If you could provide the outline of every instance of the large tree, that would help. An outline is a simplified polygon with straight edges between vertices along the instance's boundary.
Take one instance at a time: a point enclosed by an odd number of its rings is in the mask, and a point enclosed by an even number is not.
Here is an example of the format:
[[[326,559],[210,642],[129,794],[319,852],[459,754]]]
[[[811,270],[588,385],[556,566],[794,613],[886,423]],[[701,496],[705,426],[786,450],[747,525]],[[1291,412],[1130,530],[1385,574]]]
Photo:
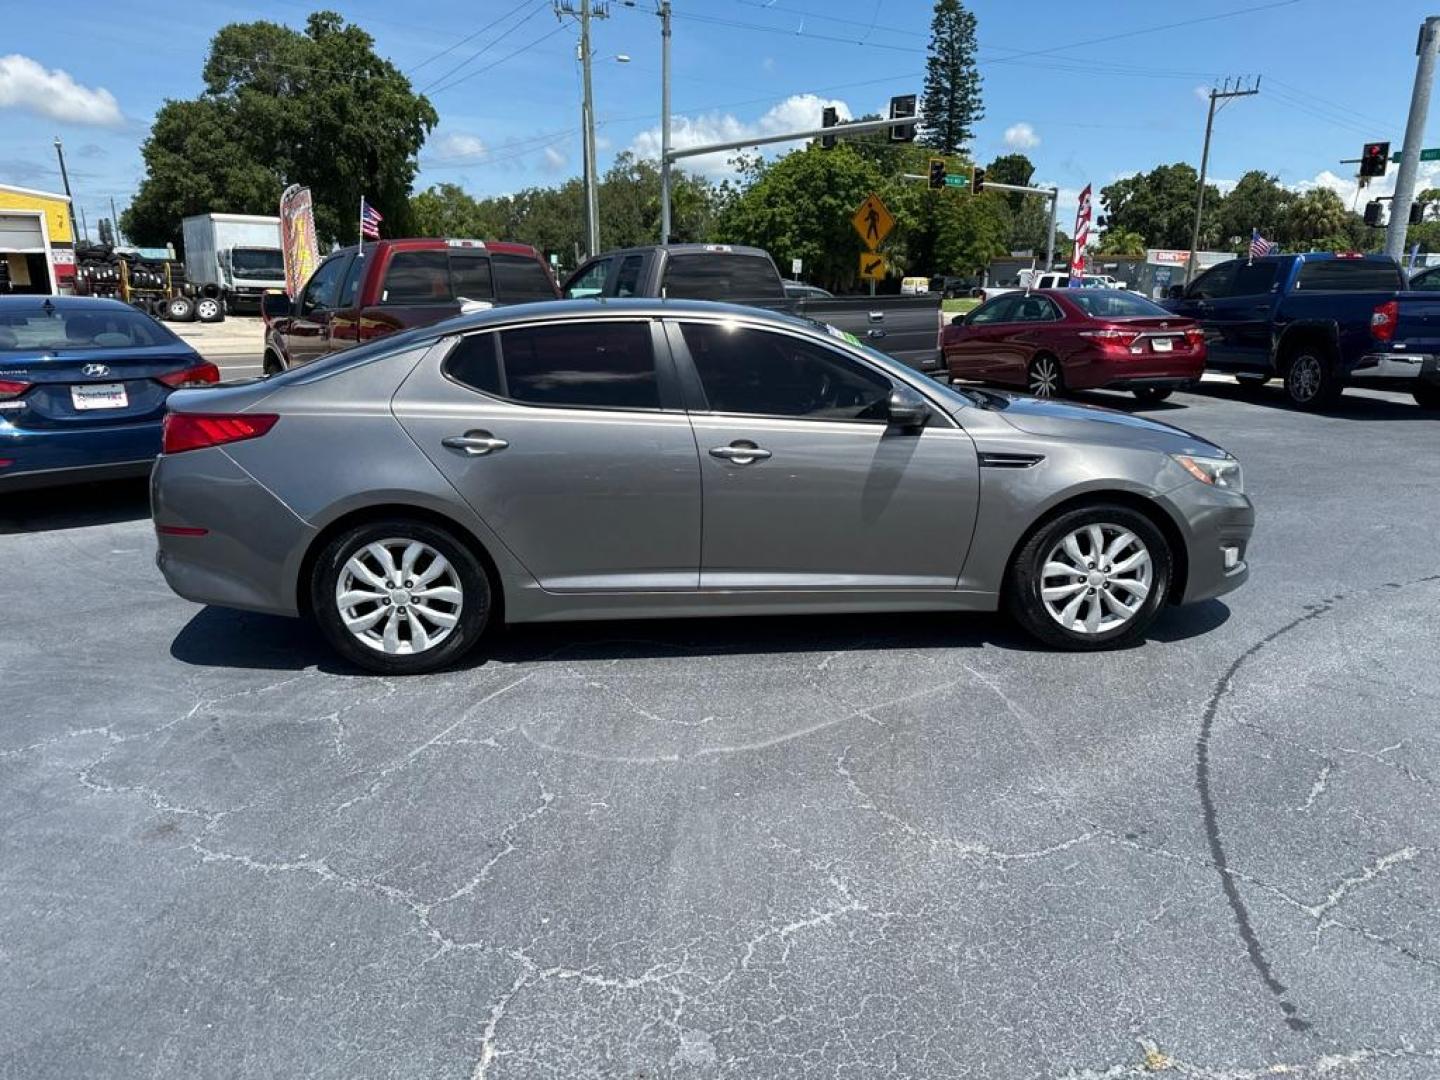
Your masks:
[[[1213,210],[1221,246],[1225,248],[1248,248],[1252,229],[1258,230],[1268,239],[1274,240],[1281,237],[1289,206],[1295,197],[1293,193],[1281,187],[1277,177],[1256,169],[1244,174],[1235,186]]]
[[[215,34],[203,72],[205,93],[191,101],[168,101],[161,109],[142,151],[148,172],[122,223],[123,230],[142,244],[180,243],[180,219],[189,214],[220,211],[276,214],[281,190],[291,182],[308,185],[314,198],[317,233],[322,241],[356,239],[359,200],[363,195],[384,214],[386,234],[404,234],[411,228],[409,194],[417,170],[416,155],[439,117],[396,67],[375,53],[373,37],[332,11],[311,13],[302,32],[268,21],[230,24]]]
[[[1149,173],[1124,178],[1104,187],[1100,193],[1110,229],[1138,233],[1152,248],[1187,249],[1191,239],[1198,186],[1198,174],[1192,166],[1184,163],[1158,166]],[[1215,219],[1221,202],[1218,188],[1206,184],[1206,212],[1201,233],[1201,248],[1214,247],[1220,234]]]
[[[927,146],[946,154],[959,152],[971,139],[975,124],[984,117],[981,95],[981,81],[976,62],[976,19],[959,0],[936,0],[932,23],[922,104],[921,141]]]

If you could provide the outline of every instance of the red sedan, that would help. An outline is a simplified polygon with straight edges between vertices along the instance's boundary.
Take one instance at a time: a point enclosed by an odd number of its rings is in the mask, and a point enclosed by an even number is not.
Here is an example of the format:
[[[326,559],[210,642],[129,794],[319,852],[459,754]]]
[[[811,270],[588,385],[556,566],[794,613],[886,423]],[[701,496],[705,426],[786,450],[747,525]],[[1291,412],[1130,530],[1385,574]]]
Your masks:
[[[1135,293],[1108,289],[1058,289],[1007,293],[990,300],[943,328],[941,347],[951,377],[1023,388],[1038,397],[1054,397],[1070,390],[1097,389],[1130,390],[1141,402],[1159,402],[1179,387],[1200,378],[1207,362],[1204,334],[1194,321],[1179,317]]]

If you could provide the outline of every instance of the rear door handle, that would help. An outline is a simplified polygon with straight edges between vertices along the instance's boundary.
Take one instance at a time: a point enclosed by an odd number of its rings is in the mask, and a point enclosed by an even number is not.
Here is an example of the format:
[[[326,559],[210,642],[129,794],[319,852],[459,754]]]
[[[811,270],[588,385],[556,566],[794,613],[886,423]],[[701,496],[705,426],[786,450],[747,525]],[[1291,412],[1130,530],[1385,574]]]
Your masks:
[[[714,447],[709,450],[709,454],[713,457],[729,461],[734,464],[741,465],[747,465],[759,461],[768,459],[772,456],[771,452],[759,447],[752,442],[742,440],[738,440],[728,446]]]
[[[482,456],[504,449],[509,445],[508,441],[492,436],[488,431],[473,431],[461,436],[452,436],[442,439],[442,447],[461,451],[470,456]]]

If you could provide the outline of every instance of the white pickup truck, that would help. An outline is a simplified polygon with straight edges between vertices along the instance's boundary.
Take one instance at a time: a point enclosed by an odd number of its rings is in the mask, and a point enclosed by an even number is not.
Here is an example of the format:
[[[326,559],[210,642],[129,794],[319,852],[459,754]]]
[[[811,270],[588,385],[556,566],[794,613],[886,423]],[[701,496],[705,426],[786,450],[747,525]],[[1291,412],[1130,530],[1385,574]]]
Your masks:
[[[986,287],[979,290],[983,302],[1005,293],[1024,290],[1061,289],[1068,287],[1070,276],[1068,270],[1052,271],[1040,271],[1027,269],[1020,272],[1018,285],[1001,287],[997,286]],[[1110,277],[1094,275],[1083,275],[1083,288],[1125,288],[1124,284]]]

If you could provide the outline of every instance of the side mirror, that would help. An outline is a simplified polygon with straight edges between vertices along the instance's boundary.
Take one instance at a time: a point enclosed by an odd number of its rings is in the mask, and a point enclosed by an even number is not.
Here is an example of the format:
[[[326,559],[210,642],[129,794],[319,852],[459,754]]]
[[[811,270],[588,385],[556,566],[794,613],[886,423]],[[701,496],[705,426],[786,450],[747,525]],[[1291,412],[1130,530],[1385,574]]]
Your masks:
[[[261,314],[267,322],[276,318],[287,317],[293,313],[294,305],[286,294],[276,291],[267,291],[261,298]]]
[[[1185,286],[1178,284],[1169,286],[1166,292],[1166,298],[1173,300],[1181,300],[1185,298]]]
[[[958,326],[968,325],[969,313],[965,313],[955,316],[951,321],[951,325]]]
[[[888,402],[888,419],[892,425],[906,429],[922,428],[929,418],[930,410],[929,404],[919,393],[908,387],[899,386],[893,389]]]

